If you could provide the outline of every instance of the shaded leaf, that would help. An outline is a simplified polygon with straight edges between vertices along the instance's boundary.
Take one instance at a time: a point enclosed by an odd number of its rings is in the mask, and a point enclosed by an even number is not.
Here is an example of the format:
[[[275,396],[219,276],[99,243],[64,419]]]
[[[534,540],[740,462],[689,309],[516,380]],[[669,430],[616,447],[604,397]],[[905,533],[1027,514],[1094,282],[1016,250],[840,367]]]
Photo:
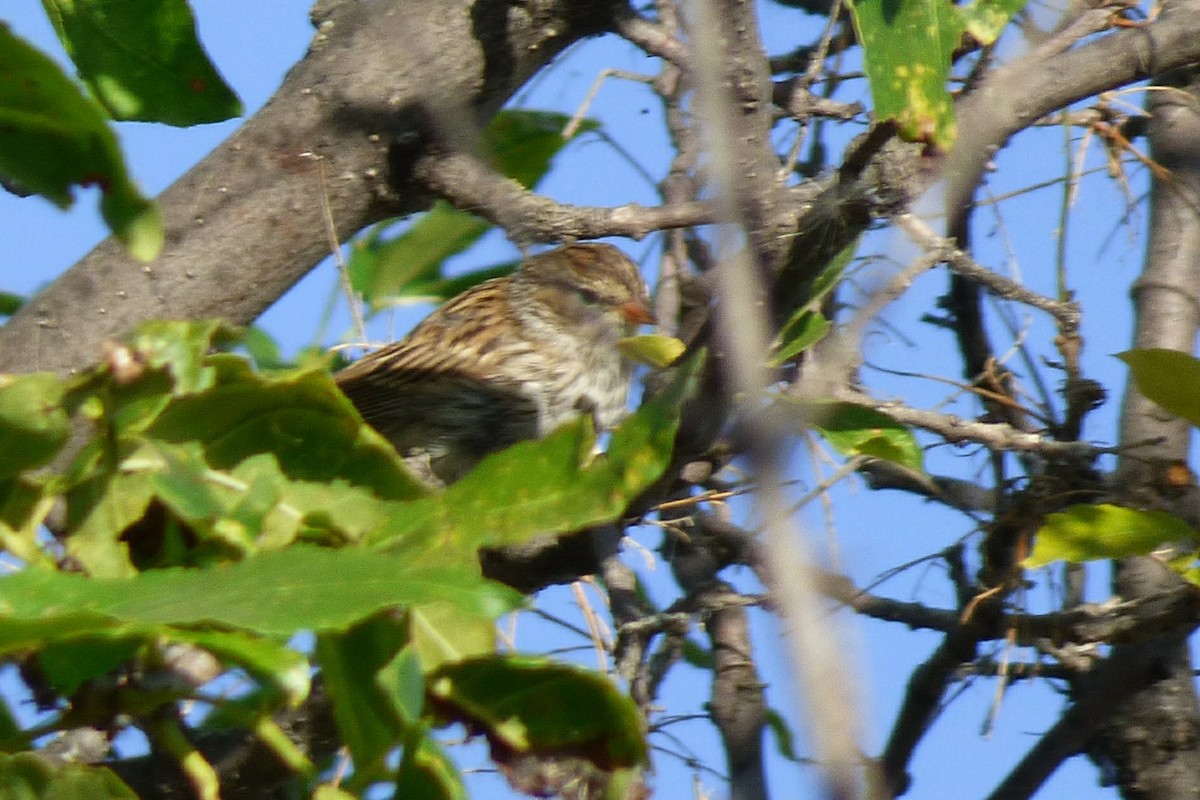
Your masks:
[[[790,361],[802,352],[808,349],[825,337],[832,328],[832,324],[820,312],[801,310],[786,323],[777,336],[777,350],[770,355],[769,362],[772,366],[780,366]]]
[[[519,753],[582,755],[604,770],[646,763],[647,749],[636,705],[605,676],[585,669],[531,657],[499,656],[446,665],[429,677],[429,694],[436,702],[440,720],[462,722],[472,729],[480,730]]]
[[[317,639],[316,656],[322,668],[323,680],[332,700],[334,717],[342,738],[355,762],[356,770],[363,777],[372,775],[381,768],[383,757],[400,742],[404,729],[397,694],[402,688],[398,685],[386,686],[377,681],[378,673],[393,660],[408,641],[407,624],[395,614],[383,613],[362,621],[342,632],[324,634]]]
[[[24,305],[26,298],[20,295],[4,291],[0,291],[0,316],[12,316]]]
[[[1200,361],[1186,353],[1167,349],[1150,348],[1126,351],[1116,356],[1129,365],[1136,386],[1141,393],[1167,411],[1188,421],[1193,425],[1200,427]]]
[[[1107,504],[1094,505],[1077,505],[1049,515],[1036,534],[1033,550],[1024,563],[1025,568],[1041,567],[1058,560],[1077,562],[1145,555],[1164,544],[1195,539],[1196,534],[1186,523],[1169,513],[1158,511],[1144,511]]]
[[[801,763],[795,752],[793,734],[787,723],[779,713],[773,709],[767,709],[766,718],[767,727],[770,732],[775,743],[777,752],[786,759],[795,763]]]
[[[33,746],[30,737],[21,728],[7,701],[0,697],[0,752],[15,752],[29,749]]]
[[[374,679],[377,686],[388,695],[390,703],[402,724],[407,728],[418,724],[424,712],[425,683],[424,674],[425,668],[415,649],[410,646],[403,646],[395,656],[377,672]]]
[[[65,696],[71,695],[85,682],[105,675],[133,657],[142,644],[141,638],[122,631],[111,634],[105,630],[83,636],[47,642],[37,653],[37,663],[46,679],[57,692]]]
[[[44,4],[66,49],[92,93],[104,105],[115,119],[164,123],[181,126],[221,121],[242,114],[241,104],[213,67],[196,37],[195,23],[186,0],[126,0],[116,3],[105,0],[44,0]]]
[[[72,186],[97,186],[101,193],[100,209],[107,224],[138,260],[151,261],[160,251],[164,238],[161,218],[156,206],[138,192],[127,172],[114,135],[97,105],[80,91],[53,61],[0,24],[0,73],[6,77],[0,83],[0,172],[27,190],[42,195],[63,209],[72,204]]]

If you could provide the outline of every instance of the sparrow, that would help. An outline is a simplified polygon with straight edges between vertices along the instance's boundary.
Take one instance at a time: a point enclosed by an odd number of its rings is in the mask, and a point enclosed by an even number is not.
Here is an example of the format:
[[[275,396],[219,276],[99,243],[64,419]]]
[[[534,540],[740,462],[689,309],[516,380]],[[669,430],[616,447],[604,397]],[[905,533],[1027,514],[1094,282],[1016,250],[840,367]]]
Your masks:
[[[417,475],[433,485],[447,485],[462,476],[485,456],[521,440],[539,438],[580,415],[590,415],[599,431],[613,427],[624,414],[634,365],[617,350],[617,341],[652,322],[647,287],[636,265],[618,249],[605,243],[567,245],[529,257],[511,274],[483,282],[441,305],[401,340],[370,353],[336,374],[334,379],[367,423],[389,440]]]

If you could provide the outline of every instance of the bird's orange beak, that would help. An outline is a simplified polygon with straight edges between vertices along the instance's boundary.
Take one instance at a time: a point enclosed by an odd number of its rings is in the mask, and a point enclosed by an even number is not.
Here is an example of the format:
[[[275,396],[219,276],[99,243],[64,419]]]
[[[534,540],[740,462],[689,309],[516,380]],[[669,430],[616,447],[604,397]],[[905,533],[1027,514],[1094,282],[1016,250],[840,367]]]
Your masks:
[[[644,324],[655,324],[655,318],[648,308],[643,303],[632,300],[621,304],[617,308],[622,317],[629,323]]]

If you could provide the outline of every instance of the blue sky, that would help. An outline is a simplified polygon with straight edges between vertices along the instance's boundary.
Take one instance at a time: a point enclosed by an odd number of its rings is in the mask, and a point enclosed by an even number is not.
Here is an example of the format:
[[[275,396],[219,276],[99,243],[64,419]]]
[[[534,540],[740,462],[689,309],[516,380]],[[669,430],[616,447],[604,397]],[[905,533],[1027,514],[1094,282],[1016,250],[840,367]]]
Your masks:
[[[990,738],[978,733],[993,701],[992,684],[982,680],[948,707],[916,754],[910,798],[945,800],[986,795],[1056,718],[1064,702],[1045,681],[1013,686],[1002,700]],[[1091,376],[1119,388],[1125,369],[1110,355],[1127,348],[1131,329],[1127,289],[1140,264],[1145,206],[1135,211],[1134,225],[1123,227],[1124,199],[1102,175],[1082,183],[1067,245],[1069,279],[1085,309],[1085,366]],[[816,504],[798,515],[813,541],[831,559],[829,519],[836,532],[839,567],[863,586],[893,567],[940,550],[974,529],[969,518],[903,497],[845,483],[833,490],[830,516]],[[265,101],[306,47],[311,35],[304,2],[261,0],[251,3],[196,3],[201,37],[216,64],[251,113]],[[41,200],[0,196],[0,290],[27,293],[52,280],[105,236],[92,193],[84,191],[73,210],[63,213]],[[866,751],[878,753],[900,702],[907,675],[937,645],[938,637],[842,615],[834,617],[851,645],[846,674],[860,673]],[[1061,189],[1053,186],[1009,200],[998,213],[980,212],[975,233],[979,260],[995,269],[1014,273],[1042,292],[1052,295],[1054,239],[1060,221]],[[959,377],[955,348],[949,333],[918,322],[946,286],[941,271],[923,277],[903,299],[889,307],[864,345],[867,362],[889,368]],[[592,136],[574,144],[542,190],[562,201],[594,205],[654,202],[654,188],[628,158],[610,144]],[[186,130],[143,124],[122,124],[118,129],[134,174],[148,193],[159,192],[236,128],[238,120]],[[595,77],[604,66],[651,73],[654,67],[631,46],[615,40],[594,40],[572,50],[516,98],[520,106],[574,112]],[[658,179],[666,150],[653,97],[641,84],[609,80],[589,113],[602,121],[615,142]],[[990,189],[997,196],[1062,173],[1066,160],[1061,129],[1024,134],[998,158]],[[264,316],[262,323],[291,351],[313,342],[313,317],[324,308],[336,278],[328,261]],[[786,715],[798,735],[797,750],[805,754],[802,692],[794,689],[773,620],[757,611],[755,634],[772,705]],[[919,565],[882,584],[877,591],[897,598],[950,606],[949,590],[939,570]],[[867,369],[863,375],[876,390],[930,408],[954,394],[945,384],[923,378],[895,378]],[[1097,771],[1077,758],[1042,789],[1039,798],[1110,798],[1117,793],[1097,786]],[[0,14],[16,31],[52,53],[61,55],[37,0],[8,0]],[[856,281],[867,291],[914,255],[913,248],[890,233],[871,237],[863,247],[886,257],[876,269],[857,272]],[[772,53],[811,38],[814,22],[801,14],[772,7],[765,35]],[[773,756],[770,768],[773,797],[818,797],[811,770]],[[674,712],[699,711],[708,689],[702,672],[683,666],[663,702]],[[692,771],[674,757],[661,757],[656,782],[659,797],[693,797]],[[564,640],[545,624],[525,616],[518,625],[520,644],[530,650],[559,646]],[[1046,321],[1017,308],[1015,321],[1037,354],[1053,357]],[[723,768],[706,722],[681,724],[698,760]],[[464,268],[509,258],[517,251],[497,234],[457,262]],[[663,564],[651,571],[635,548],[628,561],[643,574],[662,605],[674,599]],[[1090,420],[1087,438],[1112,442],[1119,398],[1114,398]],[[574,623],[581,623],[569,589],[548,591],[541,604]],[[929,452],[930,469],[961,474],[963,453],[944,448]],[[418,309],[375,323],[373,336],[402,331],[424,310]],[[343,305],[320,343],[330,346],[349,333]],[[620,243],[644,264],[657,256],[657,241]],[[815,482],[807,455],[797,455],[798,497]],[[647,526],[634,535],[647,550],[658,546],[659,534]],[[480,776],[476,796],[495,796],[499,779]],[[721,782],[701,773],[701,784],[716,797],[723,796]],[[1045,589],[1036,589],[1027,600],[1035,609],[1048,607]],[[585,647],[569,656],[592,666],[595,658]],[[1145,178],[1133,170],[1133,196],[1145,191]],[[747,573],[732,576],[744,589],[756,588]],[[975,412],[960,399],[950,405],[967,416]],[[1006,340],[1002,328],[992,328],[998,351]],[[844,91],[847,100],[866,88],[852,83]],[[1093,148],[1086,166],[1104,164]],[[985,481],[982,458],[971,462]]]

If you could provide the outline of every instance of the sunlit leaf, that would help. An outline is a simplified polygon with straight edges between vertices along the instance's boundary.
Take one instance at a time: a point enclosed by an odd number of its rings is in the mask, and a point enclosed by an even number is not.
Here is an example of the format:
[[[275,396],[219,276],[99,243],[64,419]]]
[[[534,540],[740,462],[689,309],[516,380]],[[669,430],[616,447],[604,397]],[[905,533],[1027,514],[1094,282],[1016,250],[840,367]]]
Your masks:
[[[1173,350],[1153,348],[1126,351],[1116,356],[1129,365],[1137,389],[1145,396],[1169,412],[1189,421],[1195,426],[1200,426],[1200,361],[1186,353]]]
[[[1023,564],[1027,568],[1036,568],[1060,560],[1077,562],[1145,555],[1162,545],[1174,542],[1194,540],[1197,534],[1183,521],[1171,514],[1160,511],[1145,511],[1107,504],[1073,506],[1061,512],[1050,514],[1036,534],[1032,552]]]
[[[947,86],[952,54],[964,29],[962,20],[955,6],[945,0],[852,0],[850,4],[854,26],[863,49],[865,65],[875,106],[874,115],[877,120],[894,119],[899,123],[901,134],[906,140],[922,142],[942,151],[949,150],[955,140],[956,131],[953,104]]]
[[[14,375],[0,374],[0,479],[15,477],[20,472],[38,467],[50,461],[62,446],[70,432],[70,423],[63,405],[64,388],[61,380],[51,374],[40,373],[28,375]]]
[[[1030,0],[974,0],[968,4],[957,7],[962,16],[966,30],[982,45],[990,45],[998,38],[1001,32],[1015,14],[1022,10]]]
[[[140,325],[130,337],[129,344],[134,359],[148,367],[167,370],[174,381],[172,393],[181,396],[198,393],[212,387],[217,371],[208,364],[210,350],[217,345],[226,343],[237,338],[239,332],[220,320],[188,321],[163,321],[151,320]]]
[[[409,612],[410,632],[413,652],[418,655],[421,668],[426,671],[434,670],[445,663],[457,661],[470,657],[489,654],[495,651],[496,632],[494,620],[481,615],[469,615],[450,605],[437,603],[412,607]]]
[[[134,578],[88,578],[81,575],[29,568],[0,578],[0,643],[7,634],[24,634],[26,623],[51,624],[59,619],[71,626],[79,619],[89,620],[98,627],[116,628],[121,623],[185,625],[213,624],[284,637],[300,630],[339,631],[385,608],[443,601],[474,614],[497,616],[518,606],[520,597],[512,589],[480,580],[476,571],[453,568],[414,567],[397,557],[355,548],[333,550],[299,545],[280,551],[266,553],[232,564],[204,569],[167,569],[147,571]]]
[[[678,338],[661,335],[639,335],[620,339],[617,343],[618,350],[627,358],[655,369],[661,369],[671,366],[682,356],[687,346]]]
[[[195,25],[189,5],[183,0],[124,0],[114,3],[107,0],[44,0],[43,4],[49,14],[64,45],[88,87],[115,119],[166,123],[179,126],[221,121],[241,114],[241,104],[213,67],[196,37]]]
[[[358,795],[354,794],[339,787],[328,784],[322,784],[314,790],[311,800],[359,800]]]
[[[85,567],[90,574],[97,577],[114,578],[133,575],[135,570],[130,559],[128,545],[121,537],[129,527],[143,518],[155,493],[149,476],[142,473],[110,472],[99,474],[71,488],[67,496],[68,525],[71,535],[66,541],[66,553]]]
[[[0,754],[0,797],[16,800],[126,800],[138,800],[137,795],[108,768],[71,763],[58,765],[34,753],[18,753],[11,755]]]
[[[164,409],[146,431],[146,436],[170,442],[200,441],[208,464],[217,469],[229,469],[254,455],[270,453],[286,476],[293,480],[319,482],[341,480],[369,489],[383,499],[407,499],[425,494],[427,490],[408,473],[401,460],[389,443],[362,422],[348,400],[323,370],[312,368],[266,373],[254,372],[242,357],[224,354],[209,357],[206,364],[216,370],[213,385],[203,392],[180,398]]]
[[[789,400],[789,405],[793,405],[802,415],[803,421],[814,428],[840,453],[846,456],[867,456],[890,461],[923,473],[923,451],[911,431],[888,417],[875,411],[843,403],[797,403]]]

